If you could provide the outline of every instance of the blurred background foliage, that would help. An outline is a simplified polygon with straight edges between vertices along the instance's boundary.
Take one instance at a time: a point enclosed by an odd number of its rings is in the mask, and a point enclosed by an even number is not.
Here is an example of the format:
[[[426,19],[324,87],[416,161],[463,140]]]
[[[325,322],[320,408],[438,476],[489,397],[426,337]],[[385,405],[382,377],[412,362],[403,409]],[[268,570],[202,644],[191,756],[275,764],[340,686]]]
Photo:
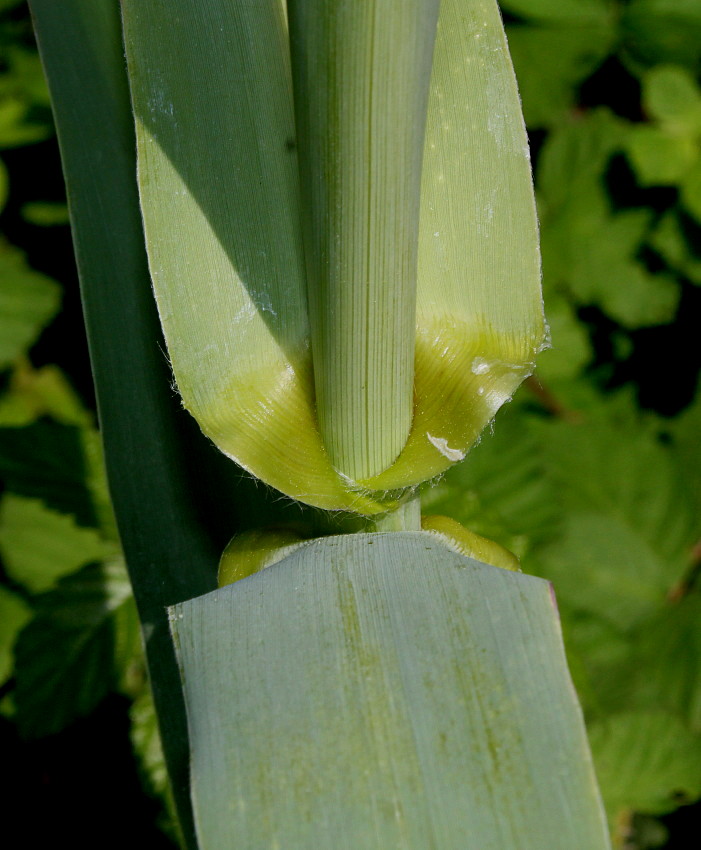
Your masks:
[[[701,465],[701,416],[699,323],[701,287],[701,0],[501,0],[531,140],[542,233],[544,289],[553,347],[542,355],[537,370],[468,458],[423,494],[424,512],[447,514],[518,552],[525,570],[554,581],[573,677],[584,708],[601,785],[617,848],[698,848],[701,787]],[[101,846],[119,846],[135,837],[153,848],[171,848],[165,777],[143,663],[138,623],[121,556],[104,474],[60,166],[47,93],[24,1],[0,0],[0,720],[8,836],[14,819],[23,826],[23,847],[69,833],[73,848],[93,847],[99,827]]]

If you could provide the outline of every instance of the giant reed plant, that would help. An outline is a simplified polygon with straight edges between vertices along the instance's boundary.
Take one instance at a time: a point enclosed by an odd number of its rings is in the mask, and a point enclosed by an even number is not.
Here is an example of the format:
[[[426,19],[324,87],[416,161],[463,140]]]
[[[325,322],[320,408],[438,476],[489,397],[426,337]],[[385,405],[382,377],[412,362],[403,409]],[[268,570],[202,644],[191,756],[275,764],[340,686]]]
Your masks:
[[[192,848],[592,848],[608,845],[580,712],[568,678],[555,607],[547,583],[517,573],[513,556],[446,519],[420,517],[419,486],[461,459],[531,369],[544,337],[535,215],[526,137],[501,22],[494,0],[257,0],[31,0],[54,105],[65,170],[112,493],[142,621],[155,700],[184,841]],[[251,481],[235,471],[241,467],[305,508],[284,528],[274,498],[247,512]],[[177,390],[205,436],[222,451],[216,457],[175,406],[159,342],[151,285]],[[216,578],[223,537],[237,531],[228,547]]]

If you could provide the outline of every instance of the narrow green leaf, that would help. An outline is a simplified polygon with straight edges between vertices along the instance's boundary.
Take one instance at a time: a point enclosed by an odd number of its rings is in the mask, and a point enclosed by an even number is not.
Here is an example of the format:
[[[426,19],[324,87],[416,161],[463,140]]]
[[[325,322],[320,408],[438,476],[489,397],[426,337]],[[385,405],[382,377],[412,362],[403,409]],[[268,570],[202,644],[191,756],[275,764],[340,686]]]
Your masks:
[[[118,0],[32,0],[31,5],[42,59],[49,80],[66,181],[91,356],[112,496],[142,622],[152,684],[165,744],[165,754],[187,846],[195,848],[189,808],[187,732],[180,686],[165,616],[165,606],[215,587],[217,560],[234,523],[233,493],[251,490],[226,458],[221,458],[193,428],[172,393],[147,266],[136,180],[134,124],[129,99]],[[27,470],[28,456],[24,454],[22,470],[13,470],[18,477]],[[58,463],[52,451],[46,459],[49,466]],[[0,461],[10,466],[16,459],[3,456]],[[79,462],[76,476],[84,475]]]
[[[280,563],[208,595],[171,608],[171,624],[182,668],[193,756],[192,785],[200,850],[217,850],[228,846],[305,848],[464,848],[468,850],[525,850],[567,846],[568,850],[605,850],[609,845],[580,713],[565,665],[557,614],[548,585],[540,580],[478,563],[447,550],[423,533],[401,533],[332,537],[305,545]]]

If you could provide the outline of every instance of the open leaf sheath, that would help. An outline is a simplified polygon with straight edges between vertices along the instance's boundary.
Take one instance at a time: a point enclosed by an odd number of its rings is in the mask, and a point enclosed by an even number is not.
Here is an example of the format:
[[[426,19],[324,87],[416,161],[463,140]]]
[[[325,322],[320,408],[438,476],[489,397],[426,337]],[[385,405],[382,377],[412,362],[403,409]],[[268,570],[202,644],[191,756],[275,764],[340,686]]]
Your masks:
[[[410,430],[398,458],[379,473],[372,465],[336,470],[319,429],[313,375],[332,366],[313,363],[302,233],[303,211],[300,197],[296,139],[286,23],[279,0],[248,2],[213,0],[123,0],[122,7],[138,148],[140,193],[151,273],[172,366],[184,403],[217,446],[256,476],[291,497],[316,506],[372,514],[392,509],[403,491],[439,473],[464,456],[481,431],[532,368],[543,339],[536,218],[526,136],[515,81],[495,0],[445,0],[441,4],[430,84],[421,183],[417,261],[414,393]],[[348,179],[335,202],[351,209],[359,197],[358,181]],[[341,162],[330,156],[328,182],[341,181]],[[329,314],[313,317],[330,328],[346,320]],[[385,302],[374,336],[381,332],[389,308]],[[406,300],[403,295],[397,320],[404,329]],[[346,94],[362,90],[350,76]]]
[[[277,564],[220,590],[170,608],[171,625],[182,670],[192,750],[192,795],[200,850],[283,847],[290,849],[385,850],[389,847],[444,850],[605,850],[609,844],[582,719],[565,662],[556,606],[546,581],[481,564],[450,551],[423,532],[335,536],[306,544]]]

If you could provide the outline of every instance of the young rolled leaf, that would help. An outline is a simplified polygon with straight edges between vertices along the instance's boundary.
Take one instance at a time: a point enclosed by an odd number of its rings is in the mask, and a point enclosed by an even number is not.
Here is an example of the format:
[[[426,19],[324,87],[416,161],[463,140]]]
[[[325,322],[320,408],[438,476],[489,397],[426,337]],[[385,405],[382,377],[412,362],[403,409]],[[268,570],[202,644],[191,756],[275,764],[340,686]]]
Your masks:
[[[412,422],[417,258],[422,156],[433,49],[439,5],[438,0],[372,0],[362,3],[340,3],[336,0],[291,0],[289,4],[291,53],[304,210],[309,302],[317,411],[322,436],[334,467],[353,480],[366,479],[386,469],[397,458],[407,439]]]
[[[581,716],[564,658],[558,616],[549,585],[542,580],[479,563],[449,550],[423,532],[337,536],[305,544],[279,563],[238,582],[170,609],[171,626],[181,665],[192,749],[192,794],[200,850],[219,850],[226,847],[358,850],[414,849],[467,850],[605,850],[610,846]]]
[[[385,38],[386,55],[367,41],[387,21],[358,13],[366,46],[338,66],[327,62],[344,80],[318,79],[318,86],[337,92],[335,120],[317,130],[328,135],[311,144],[312,120],[302,118],[299,144],[304,146],[305,175],[320,167],[316,154],[327,156],[329,196],[344,207],[344,246],[359,263],[360,288],[348,297],[362,307],[361,289],[384,294],[365,341],[373,347],[358,375],[347,373],[344,385],[359,387],[376,363],[373,406],[350,419],[367,437],[346,432],[350,461],[335,445],[331,420],[322,413],[324,440],[318,429],[313,370],[321,408],[326,411],[329,387],[349,364],[329,361],[330,329],[356,319],[334,314],[323,298],[310,300],[319,362],[312,362],[289,62],[284,15],[279,1],[180,0],[176,2],[125,0],[122,5],[138,145],[140,190],[151,272],[171,362],[185,405],[220,449],[258,477],[297,500],[326,508],[379,514],[395,506],[403,490],[436,475],[463,456],[498,409],[529,371],[543,338],[536,218],[526,139],[516,85],[495,0],[444,0],[441,7],[430,88],[420,199],[416,333],[413,347],[407,340],[416,204],[416,152],[421,150],[421,83],[430,53],[430,28],[420,36],[417,22],[430,23],[434,3],[398,5],[402,30],[416,46],[415,97],[399,132],[408,159],[406,175],[390,168],[383,142],[346,138],[351,116],[364,116],[363,134],[372,133],[370,117],[386,129],[398,109],[386,87],[409,64],[402,39]],[[320,48],[336,29],[299,11],[331,11],[354,5],[321,1],[290,4],[296,45],[302,22]],[[380,63],[388,65],[381,99],[340,108],[340,84],[346,97],[366,97]],[[324,267],[335,234],[327,229],[314,249],[310,267]],[[408,361],[415,345],[414,397],[407,443]],[[356,205],[378,223],[371,240],[365,223],[356,243],[347,239],[360,220]],[[321,200],[304,219],[321,232],[324,212]],[[391,326],[391,344],[382,358],[376,336]],[[331,156],[342,129],[345,157]],[[352,332],[338,338],[352,351],[357,336]],[[409,258],[397,266],[400,244]],[[392,416],[393,422],[374,421],[379,414]],[[381,163],[389,183],[373,168]],[[408,206],[398,212],[401,193]]]

